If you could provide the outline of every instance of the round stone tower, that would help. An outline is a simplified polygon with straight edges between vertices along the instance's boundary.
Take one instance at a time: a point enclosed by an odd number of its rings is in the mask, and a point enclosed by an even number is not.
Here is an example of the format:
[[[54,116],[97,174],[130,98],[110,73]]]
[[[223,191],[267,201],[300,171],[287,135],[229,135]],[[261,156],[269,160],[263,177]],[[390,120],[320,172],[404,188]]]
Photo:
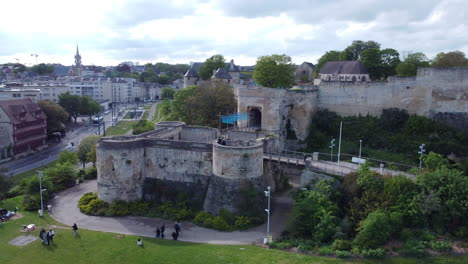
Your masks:
[[[243,189],[245,190],[252,188],[260,193],[265,186],[263,176],[263,142],[254,140],[250,141],[233,141],[225,140],[224,142],[213,142],[213,175],[208,188],[204,205],[204,210],[216,214],[221,208],[225,208],[234,213],[239,213],[237,206]],[[253,205],[257,201],[252,201]]]

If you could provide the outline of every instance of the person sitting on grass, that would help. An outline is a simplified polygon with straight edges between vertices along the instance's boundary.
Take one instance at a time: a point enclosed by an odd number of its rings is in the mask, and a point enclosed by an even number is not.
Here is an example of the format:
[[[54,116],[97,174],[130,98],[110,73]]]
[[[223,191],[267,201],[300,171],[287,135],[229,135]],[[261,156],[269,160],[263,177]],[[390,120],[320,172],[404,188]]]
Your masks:
[[[138,237],[137,244],[139,247],[143,247],[143,243],[141,239],[139,238]]]

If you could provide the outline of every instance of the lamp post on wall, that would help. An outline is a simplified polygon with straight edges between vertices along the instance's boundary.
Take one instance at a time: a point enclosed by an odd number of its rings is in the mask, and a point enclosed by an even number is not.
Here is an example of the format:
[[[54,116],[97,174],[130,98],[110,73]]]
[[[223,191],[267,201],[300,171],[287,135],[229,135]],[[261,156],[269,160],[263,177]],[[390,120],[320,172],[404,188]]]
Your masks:
[[[420,150],[419,152],[418,150],[418,154],[420,154],[420,160],[419,169],[422,169],[422,158],[423,154],[425,151],[424,147],[425,145],[426,144],[422,144],[419,146]]]
[[[338,166],[340,165],[340,161],[341,145],[342,131],[342,127],[343,121],[340,121],[340,128],[339,141],[338,156]]]
[[[269,243],[270,241],[270,202],[271,192],[271,188],[269,185],[267,188],[267,191],[264,191],[266,197],[268,197],[268,209],[265,209],[265,210],[267,213],[267,226],[266,239],[264,241],[265,243]]]
[[[43,198],[42,194],[44,190],[43,188],[42,190],[42,183],[43,173],[42,171],[38,171],[39,176],[40,190],[40,196],[41,206],[40,213],[40,217],[43,217]]]
[[[335,146],[334,141],[335,143],[335,139],[332,139],[330,143],[329,149],[330,147],[331,151],[331,161],[333,161],[333,150]]]
[[[360,141],[359,156],[359,159],[361,159],[362,144],[362,140],[358,140]]]

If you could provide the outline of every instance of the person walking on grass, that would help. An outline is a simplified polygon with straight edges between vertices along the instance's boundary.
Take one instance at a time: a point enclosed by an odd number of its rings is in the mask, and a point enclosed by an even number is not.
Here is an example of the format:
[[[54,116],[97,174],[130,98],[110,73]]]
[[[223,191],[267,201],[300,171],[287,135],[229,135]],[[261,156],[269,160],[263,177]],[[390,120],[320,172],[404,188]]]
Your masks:
[[[165,235],[164,236],[165,228],[165,224],[163,223],[160,229],[161,233],[161,238],[164,239]]]
[[[159,225],[156,230],[156,238],[159,238],[161,235],[161,231]]]
[[[174,224],[174,228],[177,235],[178,236],[180,232],[180,227],[179,222],[177,222]]]
[[[47,243],[49,246],[51,244],[51,240],[50,233],[46,231],[45,230]]]
[[[53,238],[55,234],[56,233],[52,230],[54,229],[50,229],[49,233],[50,239],[50,243],[54,244],[53,243]]]
[[[75,236],[78,236],[78,231],[77,233],[78,228],[76,223],[74,223],[74,225],[72,227],[73,231]]]

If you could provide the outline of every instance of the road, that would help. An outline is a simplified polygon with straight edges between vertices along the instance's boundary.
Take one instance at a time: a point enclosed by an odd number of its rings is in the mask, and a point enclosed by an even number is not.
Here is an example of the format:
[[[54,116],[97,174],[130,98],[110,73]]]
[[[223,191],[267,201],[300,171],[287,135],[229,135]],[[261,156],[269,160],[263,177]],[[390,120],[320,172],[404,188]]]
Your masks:
[[[0,164],[0,168],[4,168],[8,170],[6,174],[9,176],[13,176],[36,168],[57,160],[58,156],[61,152],[66,150],[75,151],[78,145],[84,137],[91,135],[98,134],[98,126],[86,125],[88,117],[78,118],[78,124],[74,124],[72,131],[70,131],[62,138],[60,142],[50,142],[48,148],[41,151],[38,151],[21,158],[11,160],[7,162]],[[111,114],[104,115],[104,120],[106,124],[111,124]],[[70,146],[72,141],[74,143],[74,147]]]

